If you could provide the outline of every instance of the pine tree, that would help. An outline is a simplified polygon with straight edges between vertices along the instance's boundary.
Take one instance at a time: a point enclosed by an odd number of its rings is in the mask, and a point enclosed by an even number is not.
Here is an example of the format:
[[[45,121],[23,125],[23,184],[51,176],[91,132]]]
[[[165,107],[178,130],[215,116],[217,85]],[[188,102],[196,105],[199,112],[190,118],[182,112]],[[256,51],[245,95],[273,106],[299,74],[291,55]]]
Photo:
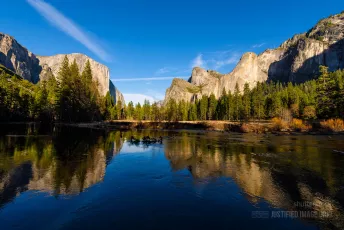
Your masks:
[[[317,92],[318,90],[317,105],[317,111],[320,117],[325,118],[329,118],[334,111],[335,107],[335,105],[333,99],[334,95],[334,90],[333,90],[335,82],[330,78],[330,74],[328,72],[328,67],[324,66],[320,66],[319,69],[320,75],[318,79],[318,85]]]
[[[188,104],[183,100],[178,103],[178,116],[177,114],[178,120],[183,121],[189,120],[188,119]]]
[[[154,121],[159,121],[161,120],[160,111],[157,103],[155,102],[154,102],[151,107],[151,119]]]
[[[193,121],[197,120],[197,107],[195,103],[191,103],[190,106],[190,108],[188,112],[188,120]]]
[[[123,110],[124,105],[123,107],[122,102],[121,100],[118,100],[116,104],[116,113],[117,113],[116,115],[118,120],[122,120],[123,119],[124,111],[123,113],[124,108]]]
[[[234,103],[233,96],[230,90],[229,90],[227,95],[226,102],[226,114],[225,119],[230,120],[236,119],[234,117],[235,106]]]
[[[260,120],[260,119],[264,118],[264,106],[265,100],[263,88],[263,84],[258,82],[255,88],[252,92],[253,104],[253,113],[255,118]]]
[[[151,118],[151,108],[149,100],[145,99],[144,101],[143,108],[143,119],[146,120],[150,120]]]
[[[208,119],[211,120],[215,119],[215,114],[217,105],[217,101],[214,94],[211,94],[208,100]]]
[[[200,101],[200,118],[201,120],[205,120],[207,119],[208,105],[208,97],[204,95],[203,95]]]
[[[91,67],[89,60],[87,60],[83,71],[81,77],[82,75],[82,78],[85,83],[86,84],[90,84],[92,81],[92,75],[93,77]]]
[[[67,55],[65,56],[58,73],[58,79],[61,83],[66,84],[68,83],[68,80],[71,74],[69,64],[69,60],[67,56]]]
[[[216,111],[216,119],[219,120],[224,120],[228,119],[227,112],[228,114],[228,106],[229,108],[227,92],[223,88],[222,94],[217,104]]]
[[[243,97],[242,101],[243,103],[244,119],[248,120],[251,116],[251,94],[249,86],[248,82],[247,84],[246,82],[244,86]]]
[[[272,100],[272,110],[270,114],[271,117],[277,117],[281,116],[283,107],[281,96],[281,95],[278,91],[278,93],[273,94],[271,98]]]
[[[80,76],[79,68],[77,64],[75,58],[74,60],[70,66],[70,76],[72,81],[79,80]]]
[[[236,120],[241,120],[242,103],[242,101],[239,88],[238,83],[236,83],[235,89],[233,97],[233,118]]]
[[[173,99],[171,99],[167,104],[167,119],[170,121],[177,121],[177,104],[175,100]]]
[[[132,101],[131,100],[128,104],[127,109],[127,119],[134,119],[135,115],[135,110],[134,105]]]
[[[143,111],[140,103],[138,102],[135,107],[135,119],[141,121],[143,118]]]
[[[71,78],[71,73],[69,65],[69,61],[67,56],[65,56],[59,71],[58,74],[58,79],[59,81],[57,95],[57,100],[56,104],[59,118],[62,121],[68,122],[72,122],[72,115],[71,111],[73,107],[72,100],[72,91],[70,86]]]

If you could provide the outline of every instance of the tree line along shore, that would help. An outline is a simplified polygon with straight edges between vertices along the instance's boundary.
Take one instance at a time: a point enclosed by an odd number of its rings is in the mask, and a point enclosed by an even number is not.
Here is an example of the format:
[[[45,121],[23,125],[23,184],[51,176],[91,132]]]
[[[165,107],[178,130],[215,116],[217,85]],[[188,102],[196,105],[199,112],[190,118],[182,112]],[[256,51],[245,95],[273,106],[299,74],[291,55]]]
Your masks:
[[[252,133],[261,134],[265,133],[286,134],[300,133],[307,134],[344,134],[344,124],[342,119],[331,119],[322,121],[318,120],[315,120],[311,122],[305,122],[299,119],[293,119],[289,124],[279,119],[271,119],[273,120],[249,121],[205,121],[169,121],[127,120],[116,120],[86,123],[59,123],[57,124],[85,128],[91,128],[109,130],[166,130],[183,130],[206,131],[234,132],[239,133]]]
[[[145,124],[147,120],[151,123],[170,124],[207,124],[215,129],[226,130],[226,127],[219,128],[219,124],[241,124],[246,131],[253,129],[252,124],[259,124],[267,129],[276,130],[292,130],[307,131],[316,129],[317,127],[338,132],[343,131],[344,105],[344,70],[329,72],[327,66],[319,66],[320,74],[312,80],[299,84],[275,82],[258,83],[252,90],[247,83],[242,91],[236,86],[234,92],[223,91],[221,97],[217,99],[213,94],[196,99],[192,102],[171,100],[165,103],[151,103],[146,99],[143,104],[130,102],[126,105],[119,101],[115,103],[114,99],[108,92],[104,98],[99,93],[97,87],[98,83],[93,79],[92,72],[89,61],[81,74],[75,61],[70,64],[66,55],[57,76],[52,76],[41,81],[37,84],[33,84],[12,73],[5,68],[0,68],[0,122],[20,122],[35,121],[51,123],[86,123],[106,121],[113,123],[118,119],[123,124],[123,120],[130,121],[139,121],[138,124]],[[251,121],[267,120],[270,122],[251,122]],[[272,128],[265,124],[270,123]]]

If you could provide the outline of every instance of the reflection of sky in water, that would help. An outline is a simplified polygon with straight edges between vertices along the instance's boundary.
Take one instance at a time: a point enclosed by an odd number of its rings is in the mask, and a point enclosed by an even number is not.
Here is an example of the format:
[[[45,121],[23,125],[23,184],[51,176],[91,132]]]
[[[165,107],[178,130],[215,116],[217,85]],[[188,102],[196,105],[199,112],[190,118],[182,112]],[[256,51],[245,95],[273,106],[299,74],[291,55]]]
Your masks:
[[[162,145],[159,144],[145,145],[141,143],[136,145],[137,144],[132,144],[129,142],[124,142],[120,152],[121,154],[130,153],[150,153],[153,149],[153,151],[157,151],[162,148]]]

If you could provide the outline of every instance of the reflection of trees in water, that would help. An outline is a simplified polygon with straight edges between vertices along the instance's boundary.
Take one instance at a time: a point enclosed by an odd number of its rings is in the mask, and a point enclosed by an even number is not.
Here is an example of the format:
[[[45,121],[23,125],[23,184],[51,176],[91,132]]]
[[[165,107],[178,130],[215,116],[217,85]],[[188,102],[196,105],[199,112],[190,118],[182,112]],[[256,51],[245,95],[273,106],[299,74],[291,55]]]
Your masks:
[[[301,210],[295,206],[295,202],[309,202],[315,205],[307,209],[322,212],[327,211],[331,216],[326,226],[344,227],[343,200],[338,198],[343,181],[341,166],[342,162],[338,162],[338,157],[318,147],[326,144],[323,139],[317,140],[312,137],[301,137],[295,140],[288,137],[273,137],[268,139],[255,136],[226,137],[222,135],[210,137],[206,135],[182,135],[181,137],[165,142],[165,154],[174,170],[188,169],[196,181],[201,178],[231,177],[246,194],[248,199],[255,203],[262,198],[274,206],[287,210]],[[335,143],[341,145],[339,141]]]
[[[55,195],[64,194],[73,194],[81,192],[85,189],[98,182],[103,180],[106,166],[120,150],[122,146],[123,140],[120,132],[115,132],[107,133],[86,129],[59,128],[54,132],[53,137],[49,136],[4,136],[0,137],[0,207],[15,197],[17,193],[27,190],[37,190],[47,192]]]

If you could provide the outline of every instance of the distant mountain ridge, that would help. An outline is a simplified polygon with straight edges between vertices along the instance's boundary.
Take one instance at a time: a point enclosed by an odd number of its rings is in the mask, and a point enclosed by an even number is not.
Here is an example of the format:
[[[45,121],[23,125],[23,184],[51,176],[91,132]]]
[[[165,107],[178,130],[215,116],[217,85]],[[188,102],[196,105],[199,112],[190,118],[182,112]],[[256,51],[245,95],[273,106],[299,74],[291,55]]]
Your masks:
[[[38,56],[29,51],[15,40],[14,38],[6,34],[0,33],[0,64],[4,66],[18,75],[31,82],[36,83],[51,76],[55,76],[56,77],[65,54],[60,54],[52,56]],[[105,96],[109,91],[116,101],[122,101],[124,104],[124,98],[122,94],[114,85],[111,81],[108,67],[95,61],[83,54],[76,53],[72,54],[66,54],[70,62],[76,61],[81,72],[82,71],[87,60],[89,59],[94,79],[99,82],[98,89],[101,95]]]
[[[250,52],[244,54],[232,72],[227,74],[223,74],[210,70],[207,71],[199,67],[195,67],[192,72],[190,79],[186,81],[182,79],[174,79],[170,87],[166,90],[165,101],[166,102],[173,98],[177,101],[191,101],[204,95],[208,96],[213,93],[218,99],[224,90],[233,92],[237,83],[241,91],[247,82],[252,89],[258,82],[264,82],[269,80],[299,83],[314,78],[318,73],[319,66],[322,65],[328,66],[330,71],[334,71],[340,69],[344,69],[344,12],[321,20],[312,28],[306,33],[298,34],[284,42],[277,49],[268,49],[258,55],[254,53]]]

